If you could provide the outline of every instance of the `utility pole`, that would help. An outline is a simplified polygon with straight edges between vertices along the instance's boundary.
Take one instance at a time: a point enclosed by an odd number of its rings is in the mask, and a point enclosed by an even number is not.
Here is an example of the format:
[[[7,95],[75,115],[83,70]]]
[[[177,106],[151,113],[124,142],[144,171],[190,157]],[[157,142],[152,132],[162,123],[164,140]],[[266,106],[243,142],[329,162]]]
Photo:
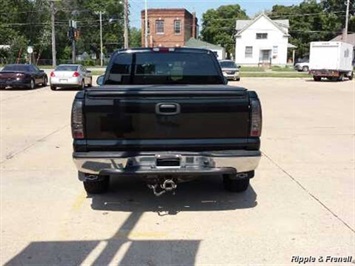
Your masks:
[[[126,50],[129,46],[128,33],[128,0],[124,0],[124,47]]]
[[[97,11],[99,12],[94,12],[95,14],[99,14],[100,28],[100,66],[103,66],[103,38],[102,21],[102,14],[105,14],[105,12],[101,11]]]
[[[147,4],[147,0],[145,0],[145,27],[144,25],[145,29],[145,47],[148,47],[148,17]]]
[[[102,68],[103,64],[103,39],[102,24],[102,13],[104,12],[100,11],[99,13],[100,19],[100,65]]]
[[[55,29],[55,13],[54,0],[51,0],[50,3],[51,16],[52,38],[52,66],[55,67],[56,67],[56,46]]]
[[[346,17],[344,30],[343,35],[343,41],[346,42],[347,42],[348,27],[349,13],[350,0],[347,0],[346,13]]]
[[[75,61],[76,55],[76,46],[77,30],[77,22],[73,20],[70,20],[69,23],[69,31],[71,31],[72,39],[71,37],[72,43],[72,63],[74,64],[76,60]]]

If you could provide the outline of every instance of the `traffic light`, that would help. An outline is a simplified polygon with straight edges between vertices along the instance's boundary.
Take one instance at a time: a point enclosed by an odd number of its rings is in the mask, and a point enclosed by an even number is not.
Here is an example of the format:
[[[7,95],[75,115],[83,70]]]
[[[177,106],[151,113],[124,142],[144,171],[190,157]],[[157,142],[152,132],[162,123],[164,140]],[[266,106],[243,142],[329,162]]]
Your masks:
[[[75,29],[73,27],[69,27],[67,35],[70,41],[74,40],[75,36]]]
[[[77,29],[75,29],[74,32],[74,39],[77,40],[79,39],[80,35],[80,31]]]
[[[79,30],[72,27],[71,26],[68,30],[68,31],[67,35],[70,41],[77,40],[80,38],[80,32]]]

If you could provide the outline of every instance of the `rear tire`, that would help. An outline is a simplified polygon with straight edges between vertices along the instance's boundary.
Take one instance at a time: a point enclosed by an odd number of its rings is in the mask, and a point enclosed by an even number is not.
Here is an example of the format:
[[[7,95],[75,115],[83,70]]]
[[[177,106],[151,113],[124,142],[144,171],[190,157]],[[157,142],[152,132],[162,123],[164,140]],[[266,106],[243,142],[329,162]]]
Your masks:
[[[89,84],[86,86],[91,87],[92,87],[92,79],[91,77]]]
[[[234,175],[223,175],[223,181],[224,187],[227,191],[234,192],[242,192],[246,191],[249,186],[250,180],[249,178],[241,179],[233,179],[235,178]]]
[[[303,66],[302,71],[304,72],[308,72],[309,71],[309,67],[307,66]]]
[[[84,90],[85,88],[85,82],[83,79],[79,87],[79,90]]]
[[[109,187],[109,176],[100,176],[100,179],[98,180],[93,181],[89,180],[83,181],[84,188],[88,195],[89,194],[101,194],[107,192]]]
[[[56,87],[54,86],[50,86],[50,89],[54,91],[56,90]]]
[[[29,86],[29,89],[33,90],[34,88],[35,90],[35,83],[34,79],[31,79]]]
[[[349,77],[348,75],[348,79],[351,80],[353,79],[353,73],[352,71]]]
[[[42,87],[48,86],[47,85],[48,81],[47,77],[44,77],[43,80]]]
[[[314,81],[321,81],[321,77],[315,76],[313,76]]]

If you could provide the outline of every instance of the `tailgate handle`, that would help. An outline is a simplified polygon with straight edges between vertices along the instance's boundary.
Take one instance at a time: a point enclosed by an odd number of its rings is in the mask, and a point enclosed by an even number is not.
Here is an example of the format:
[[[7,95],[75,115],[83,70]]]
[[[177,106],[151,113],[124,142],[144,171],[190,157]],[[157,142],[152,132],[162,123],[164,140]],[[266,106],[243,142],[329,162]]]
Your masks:
[[[157,114],[164,115],[175,115],[180,113],[180,105],[177,103],[158,103],[156,106],[156,110],[155,110]]]

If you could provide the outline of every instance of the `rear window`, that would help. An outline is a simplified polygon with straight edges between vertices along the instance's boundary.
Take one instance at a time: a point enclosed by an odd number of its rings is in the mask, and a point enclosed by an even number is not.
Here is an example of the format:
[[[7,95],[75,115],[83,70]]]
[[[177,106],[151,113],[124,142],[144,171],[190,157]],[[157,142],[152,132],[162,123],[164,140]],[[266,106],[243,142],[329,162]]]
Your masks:
[[[220,64],[222,68],[236,68],[236,66],[235,62],[231,61],[221,61]]]
[[[78,67],[78,66],[62,65],[60,65],[56,67],[55,71],[77,71]]]
[[[30,72],[31,70],[29,65],[8,65],[4,67],[2,71],[15,71],[26,72]]]
[[[175,52],[143,52],[139,53],[124,53],[116,55],[107,77],[106,84],[223,84],[223,79],[220,75],[218,69],[219,67],[215,59],[213,54],[205,53]]]

